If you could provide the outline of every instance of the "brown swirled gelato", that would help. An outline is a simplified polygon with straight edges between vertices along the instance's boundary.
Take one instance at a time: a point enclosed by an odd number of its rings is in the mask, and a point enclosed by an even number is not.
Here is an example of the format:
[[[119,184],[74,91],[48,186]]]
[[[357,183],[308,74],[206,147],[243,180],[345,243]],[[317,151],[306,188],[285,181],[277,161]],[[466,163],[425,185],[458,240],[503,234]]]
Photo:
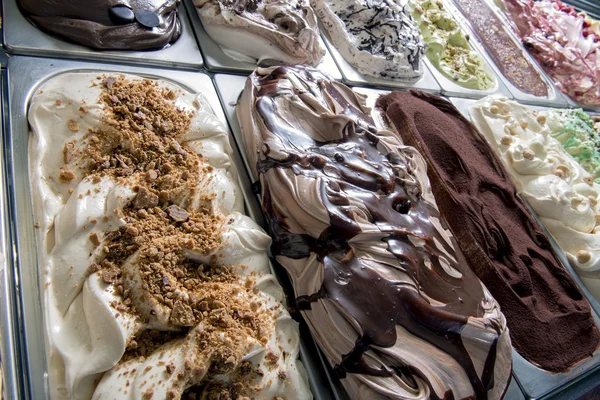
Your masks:
[[[309,67],[295,66],[256,70],[249,78],[237,109],[248,157],[262,188],[262,203],[274,240],[272,252],[293,278],[297,307],[301,310],[318,342],[352,399],[388,398],[401,399],[482,398],[499,399],[505,391],[511,370],[511,345],[504,317],[496,301],[468,267],[441,217],[431,193],[424,160],[414,148],[402,145],[392,132],[377,129],[363,98],[342,84]]]
[[[18,0],[17,2],[25,16],[40,29],[50,34],[74,43],[101,50],[150,50],[162,48],[176,41],[181,33],[181,25],[176,11],[181,0],[129,0],[113,1],[107,0],[67,1],[45,0]]]

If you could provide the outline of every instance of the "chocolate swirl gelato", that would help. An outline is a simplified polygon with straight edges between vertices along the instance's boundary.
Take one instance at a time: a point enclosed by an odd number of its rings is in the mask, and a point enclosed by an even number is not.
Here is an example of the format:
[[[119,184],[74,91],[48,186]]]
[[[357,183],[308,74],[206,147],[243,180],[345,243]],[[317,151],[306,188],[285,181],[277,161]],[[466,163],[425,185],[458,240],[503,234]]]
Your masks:
[[[591,314],[590,307],[570,276],[557,259],[544,232],[517,195],[517,190],[505,168],[481,135],[447,100],[418,91],[392,93],[380,98],[378,103],[405,143],[416,147],[427,160],[428,173],[436,200],[469,263],[500,304],[507,319],[513,345],[524,358],[543,369],[555,372],[564,372],[580,361],[590,356],[598,346],[600,334]]]
[[[425,162],[414,148],[403,146],[392,132],[377,130],[363,97],[312,68],[296,66],[256,70],[249,78],[237,109],[248,157],[262,188],[262,203],[274,241],[272,250],[277,259],[291,274],[296,292],[296,303],[306,319],[313,334],[351,398],[438,399],[501,398],[510,376],[511,346],[504,318],[497,303],[467,265],[442,220],[429,187]]]
[[[25,16],[35,25],[45,32],[70,42],[101,50],[149,50],[160,49],[176,41],[181,33],[181,27],[177,12],[178,0],[87,0],[84,5],[76,1],[38,0],[18,0],[17,2]]]
[[[307,0],[194,0],[195,7],[205,29],[212,39],[220,46],[224,53],[235,60],[263,65],[293,64],[297,63],[318,66],[325,54],[325,50],[320,40],[316,17]]]

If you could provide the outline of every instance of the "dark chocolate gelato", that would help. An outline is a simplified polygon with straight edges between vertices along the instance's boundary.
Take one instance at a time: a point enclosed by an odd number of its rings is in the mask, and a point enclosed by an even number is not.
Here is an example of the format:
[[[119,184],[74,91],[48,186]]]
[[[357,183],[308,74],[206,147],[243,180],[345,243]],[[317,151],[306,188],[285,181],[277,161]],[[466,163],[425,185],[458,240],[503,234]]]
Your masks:
[[[18,0],[18,4],[26,17],[41,30],[65,40],[78,44],[101,50],[150,50],[162,48],[178,39],[181,32],[181,28],[177,13],[178,0],[91,0],[84,2],[77,1],[39,0]]]
[[[451,103],[439,97],[413,90],[409,92],[394,92],[379,99],[378,104],[395,127],[404,144],[415,146],[427,160],[428,174],[437,203],[472,268],[498,301],[507,319],[513,345],[526,360],[548,371],[564,372],[580,361],[590,356],[598,347],[600,334],[591,314],[590,306],[568,273],[558,261],[544,232],[519,198],[510,176],[486,141],[470,122],[463,117]]]

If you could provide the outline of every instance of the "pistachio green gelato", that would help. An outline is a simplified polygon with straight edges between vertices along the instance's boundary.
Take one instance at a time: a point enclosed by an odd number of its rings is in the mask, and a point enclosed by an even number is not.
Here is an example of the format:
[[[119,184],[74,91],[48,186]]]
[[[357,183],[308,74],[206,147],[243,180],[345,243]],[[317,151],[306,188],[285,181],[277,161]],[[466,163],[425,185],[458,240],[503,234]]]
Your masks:
[[[421,33],[428,46],[426,54],[431,63],[446,77],[462,87],[478,90],[488,90],[496,86],[496,81],[492,73],[484,63],[480,55],[473,50],[468,42],[469,38],[461,30],[457,22],[440,1],[422,0],[413,0],[410,4],[413,17],[418,24]]]
[[[565,150],[588,172],[592,175],[596,182],[600,184],[600,134],[595,126],[591,117],[580,109],[574,109],[572,110],[552,110],[540,112],[540,116],[545,117],[550,130],[550,134],[560,142]]]

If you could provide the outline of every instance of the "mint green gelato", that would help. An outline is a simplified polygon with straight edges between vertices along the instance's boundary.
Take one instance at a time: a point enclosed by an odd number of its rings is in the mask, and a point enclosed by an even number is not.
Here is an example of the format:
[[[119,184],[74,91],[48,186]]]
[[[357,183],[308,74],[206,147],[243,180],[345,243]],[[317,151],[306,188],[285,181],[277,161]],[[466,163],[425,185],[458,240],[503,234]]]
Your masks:
[[[550,134],[560,142],[565,150],[583,166],[586,171],[590,173],[596,182],[600,184],[600,135],[591,117],[580,109],[572,110],[551,110],[539,114],[546,116],[546,121],[550,130]]]
[[[471,48],[468,39],[461,30],[456,21],[444,7],[440,1],[422,0],[415,0],[410,2],[412,16],[418,24],[423,39],[428,45],[426,54],[431,63],[445,76],[450,80],[463,87],[478,90],[488,90],[496,86],[496,81],[492,73],[485,65],[480,55]]]

